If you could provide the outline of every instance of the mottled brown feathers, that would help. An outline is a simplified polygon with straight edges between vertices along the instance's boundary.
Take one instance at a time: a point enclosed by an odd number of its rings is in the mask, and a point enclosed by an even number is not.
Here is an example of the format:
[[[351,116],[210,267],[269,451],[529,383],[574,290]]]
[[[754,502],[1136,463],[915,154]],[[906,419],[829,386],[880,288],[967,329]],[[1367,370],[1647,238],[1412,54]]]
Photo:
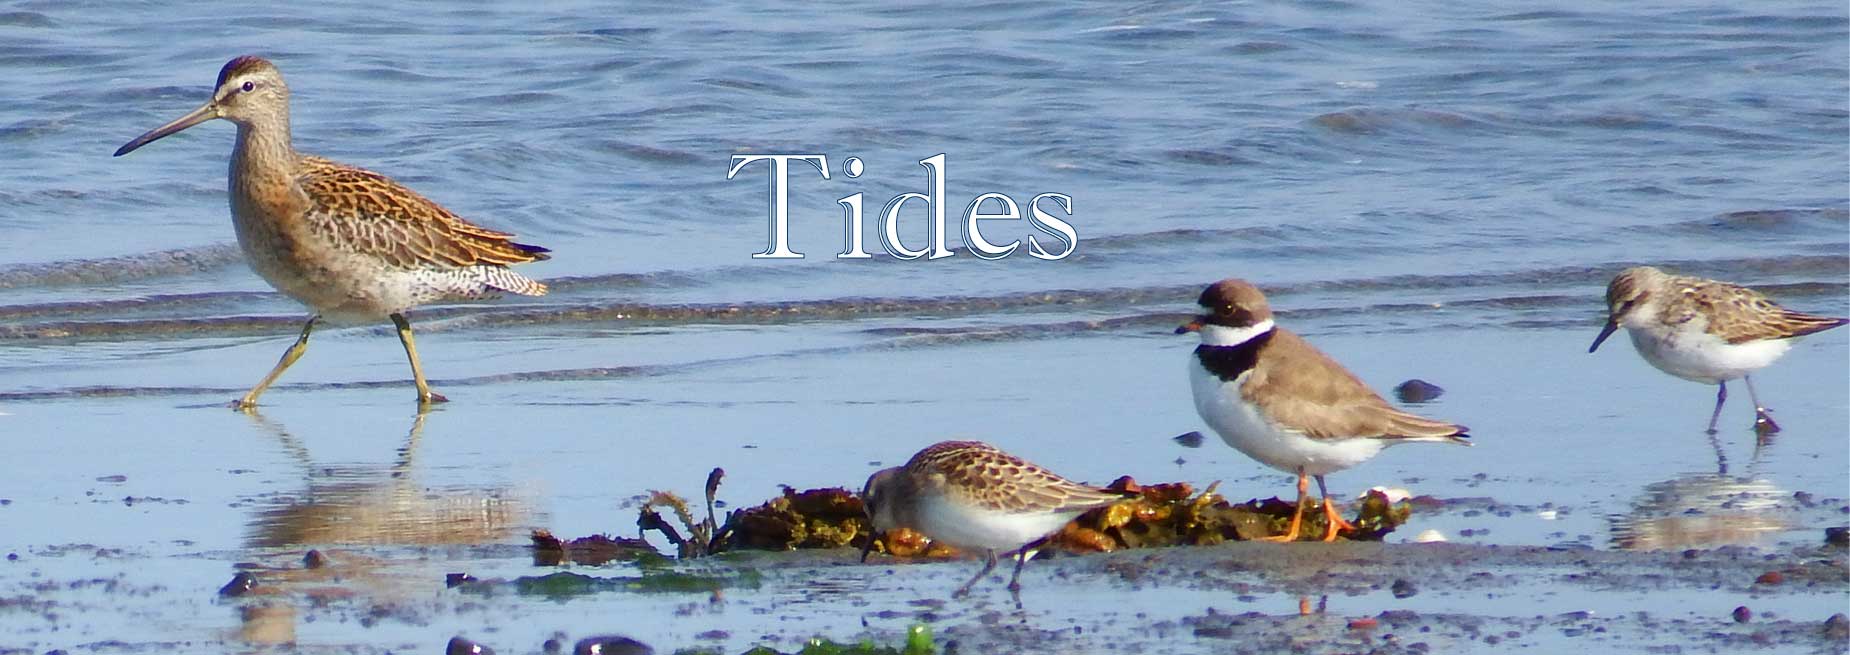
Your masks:
[[[547,259],[547,249],[511,241],[514,235],[474,225],[432,201],[381,174],[315,157],[303,157],[299,170],[299,182],[312,204],[305,217],[312,229],[327,235],[348,249],[374,255],[406,269],[425,264],[447,267],[517,264]]]
[[[947,441],[932,445],[916,454],[905,466],[907,473],[916,476],[946,495],[966,500],[990,509],[1016,512],[1081,510],[1107,506],[1124,498],[1122,494],[1073,482],[985,443],[973,441]]]
[[[1657,320],[1667,325],[1676,325],[1702,317],[1707,321],[1705,331],[1731,344],[1802,336],[1844,325],[1848,319],[1812,315],[1785,309],[1755,290],[1725,282],[1689,276],[1671,275],[1653,267],[1633,267],[1621,272],[1609,284],[1607,295],[1609,308],[1615,319],[1625,312],[1643,310],[1652,305],[1657,307]]]

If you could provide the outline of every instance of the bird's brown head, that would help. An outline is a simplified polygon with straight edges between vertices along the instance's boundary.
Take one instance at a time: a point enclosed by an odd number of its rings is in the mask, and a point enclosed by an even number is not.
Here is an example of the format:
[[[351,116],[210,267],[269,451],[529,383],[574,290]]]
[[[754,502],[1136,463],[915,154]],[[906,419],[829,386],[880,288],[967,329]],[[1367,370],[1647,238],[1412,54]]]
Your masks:
[[[1272,319],[1272,312],[1264,295],[1257,287],[1241,279],[1231,278],[1211,284],[1199,295],[1198,302],[1204,312],[1193,320],[1177,328],[1176,334],[1198,331],[1205,325],[1213,325],[1231,328],[1248,328]]]
[[[218,76],[211,99],[200,107],[183,116],[131,140],[116,151],[114,156],[121,156],[152,142],[206,121],[223,118],[245,127],[262,124],[280,126],[283,134],[287,133],[289,92],[278,69],[270,62],[262,58],[248,55],[234,58],[223,66]]]
[[[1626,269],[1611,279],[1606,292],[1606,302],[1608,309],[1608,319],[1605,326],[1590,347],[1588,352],[1593,352],[1630,317],[1644,306],[1652,291],[1666,274],[1653,267],[1641,266]]]

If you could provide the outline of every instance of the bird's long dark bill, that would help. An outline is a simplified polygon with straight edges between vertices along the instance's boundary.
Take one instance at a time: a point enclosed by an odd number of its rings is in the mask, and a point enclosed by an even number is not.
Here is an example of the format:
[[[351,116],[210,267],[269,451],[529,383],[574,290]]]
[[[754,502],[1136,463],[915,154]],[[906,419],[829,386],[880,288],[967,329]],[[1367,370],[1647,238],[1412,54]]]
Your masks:
[[[206,121],[218,118],[217,110],[214,104],[208,103],[187,114],[166,124],[156,128],[135,138],[115,151],[114,156],[122,156],[152,142]]]
[[[1199,331],[1205,321],[1203,317],[1197,317],[1189,322],[1175,328],[1175,334],[1182,334]]]
[[[874,546],[875,539],[873,535],[870,534],[861,552],[860,560],[863,564],[867,561]]]
[[[1605,326],[1589,348],[1589,353],[1595,352],[1601,344],[1618,329],[1618,325],[1616,321],[1609,321]]]

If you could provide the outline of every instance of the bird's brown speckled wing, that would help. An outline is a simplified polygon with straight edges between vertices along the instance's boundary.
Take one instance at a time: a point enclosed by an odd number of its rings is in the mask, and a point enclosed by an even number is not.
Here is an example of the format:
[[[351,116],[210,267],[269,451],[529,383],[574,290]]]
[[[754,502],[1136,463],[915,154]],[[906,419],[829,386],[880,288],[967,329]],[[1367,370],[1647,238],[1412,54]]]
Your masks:
[[[514,235],[474,225],[419,194],[381,174],[315,157],[305,157],[300,168],[300,183],[312,204],[305,218],[312,229],[327,235],[345,248],[376,256],[405,268],[429,265],[451,268],[485,265],[503,266],[547,259],[545,248],[512,242]]]
[[[1753,341],[1797,337],[1840,326],[1846,323],[1846,319],[1815,316],[1785,309],[1755,290],[1719,281],[1681,277],[1676,279],[1676,296],[1666,304],[1666,322],[1684,323],[1699,314],[1708,317],[1707,331],[1731,344],[1739,344]]]
[[[929,447],[917,454],[906,466],[947,495],[976,502],[993,509],[1015,512],[1035,512],[1081,511],[1111,505],[1127,495],[1073,482],[985,443],[970,441],[946,441]]]

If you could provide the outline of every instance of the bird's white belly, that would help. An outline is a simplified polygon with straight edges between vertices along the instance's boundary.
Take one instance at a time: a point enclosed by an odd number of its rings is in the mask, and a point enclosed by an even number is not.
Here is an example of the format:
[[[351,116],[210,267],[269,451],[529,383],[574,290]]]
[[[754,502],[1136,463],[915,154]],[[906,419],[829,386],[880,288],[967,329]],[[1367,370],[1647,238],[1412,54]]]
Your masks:
[[[1301,469],[1308,475],[1323,475],[1351,467],[1371,458],[1387,445],[1386,441],[1364,438],[1332,439],[1312,439],[1298,432],[1281,428],[1263,416],[1257,407],[1245,402],[1239,391],[1239,385],[1251,372],[1244,373],[1232,382],[1222,381],[1191,356],[1189,363],[1191,383],[1196,407],[1203,420],[1231,446],[1261,463],[1289,473],[1296,473]]]
[[[1689,380],[1709,384],[1740,378],[1776,361],[1790,348],[1791,339],[1773,339],[1731,344],[1702,330],[1700,326],[1690,325],[1682,329],[1667,330],[1627,327],[1627,331],[1636,349],[1647,362],[1666,373]]]
[[[407,269],[388,265],[372,255],[342,251],[325,244],[313,244],[297,250],[299,256],[289,257],[290,249],[264,243],[266,236],[256,230],[239,229],[240,245],[252,269],[274,288],[333,322],[377,321],[427,303],[448,300],[485,299],[500,295],[485,282],[485,274],[495,267],[482,266],[447,268],[428,266]]]
[[[1008,551],[1038,539],[1060,529],[1081,512],[1036,512],[1019,514],[989,510],[953,502],[937,494],[922,498],[917,509],[916,528],[935,541],[940,541],[961,549]]]

